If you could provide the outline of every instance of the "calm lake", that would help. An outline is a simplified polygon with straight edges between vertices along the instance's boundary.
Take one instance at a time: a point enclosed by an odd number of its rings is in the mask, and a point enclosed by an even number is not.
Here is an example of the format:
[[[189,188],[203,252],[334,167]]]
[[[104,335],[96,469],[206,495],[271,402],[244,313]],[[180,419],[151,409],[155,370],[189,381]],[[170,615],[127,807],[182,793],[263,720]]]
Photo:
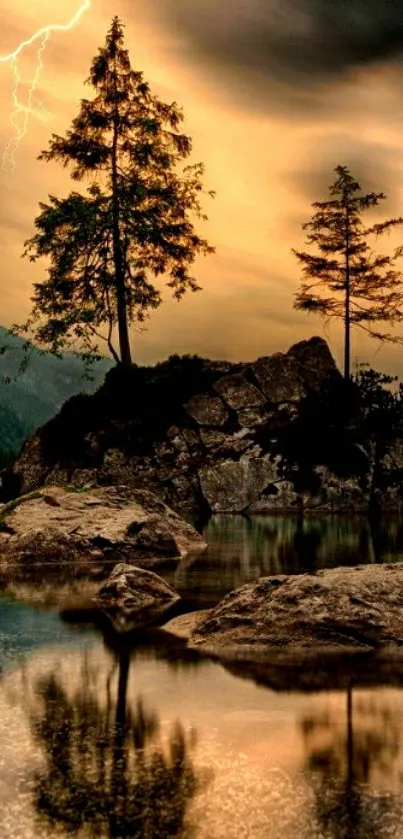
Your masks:
[[[42,839],[76,837],[224,839],[403,839],[403,687],[394,671],[365,688],[359,672],[338,690],[309,691],[309,675],[286,691],[276,689],[276,680],[267,673],[255,681],[255,674],[225,666],[186,649],[185,642],[159,629],[136,645],[118,641],[91,622],[80,623],[57,614],[12,602],[4,597],[0,601],[0,839]],[[228,590],[266,574],[310,572],[325,567],[373,562],[400,562],[403,558],[403,522],[390,517],[370,526],[364,517],[258,517],[250,520],[237,516],[216,517],[204,529],[208,552],[183,562],[170,579],[180,592],[201,608],[212,605]]]

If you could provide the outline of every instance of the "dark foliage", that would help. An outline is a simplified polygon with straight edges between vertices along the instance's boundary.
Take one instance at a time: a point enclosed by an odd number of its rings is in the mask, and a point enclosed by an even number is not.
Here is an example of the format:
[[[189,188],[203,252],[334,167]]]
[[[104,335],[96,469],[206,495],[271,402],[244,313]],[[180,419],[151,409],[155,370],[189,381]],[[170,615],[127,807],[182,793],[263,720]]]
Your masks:
[[[270,450],[270,439],[276,438],[275,450],[283,457],[281,467],[285,479],[292,480],[297,492],[309,491],[314,494],[320,493],[321,481],[315,470],[316,466],[323,465],[340,478],[358,478],[362,489],[369,492],[371,506],[376,509],[385,490],[401,486],[403,481],[403,460],[396,449],[403,448],[403,385],[398,383],[396,378],[379,373],[372,369],[361,369],[354,379],[347,381],[339,376],[329,376],[320,389],[309,391],[299,404],[297,413],[293,416],[285,409],[277,414],[276,423],[258,429],[257,439],[266,450]]]
[[[85,466],[94,465],[101,462],[103,453],[106,449],[115,445],[123,448],[128,454],[152,452],[153,443],[164,438],[167,430],[173,425],[190,426],[192,421],[182,406],[194,395],[210,389],[212,385],[222,374],[222,366],[195,356],[183,356],[173,355],[167,360],[152,367],[118,366],[108,372],[103,385],[91,399],[84,396],[75,397],[63,406],[59,414],[39,431],[43,456],[46,464],[51,465],[56,462],[67,465]],[[94,449],[87,435],[91,432],[95,436],[98,430],[102,432],[98,437],[98,448]],[[61,439],[66,440],[62,448],[59,443]]]
[[[357,429],[360,417],[359,397],[356,386],[351,382],[347,382],[337,374],[329,375],[320,389],[309,391],[301,400],[296,415],[292,416],[284,409],[283,414],[279,413],[276,426],[258,429],[257,438],[264,448],[269,448],[269,439],[275,437],[277,441],[275,448],[282,457],[282,471],[285,479],[292,480],[297,492],[309,491],[316,495],[320,490],[321,480],[314,470],[314,466],[325,465],[338,477],[364,476],[368,468],[368,458],[357,446]]]
[[[360,430],[360,439],[371,453],[372,465],[372,472],[369,478],[369,487],[372,504],[375,508],[384,491],[388,488],[401,487],[403,482],[403,462],[401,458],[393,455],[393,450],[397,447],[403,447],[403,384],[398,382],[397,378],[380,373],[370,368],[363,367],[358,373],[355,380],[359,393],[363,414]]]

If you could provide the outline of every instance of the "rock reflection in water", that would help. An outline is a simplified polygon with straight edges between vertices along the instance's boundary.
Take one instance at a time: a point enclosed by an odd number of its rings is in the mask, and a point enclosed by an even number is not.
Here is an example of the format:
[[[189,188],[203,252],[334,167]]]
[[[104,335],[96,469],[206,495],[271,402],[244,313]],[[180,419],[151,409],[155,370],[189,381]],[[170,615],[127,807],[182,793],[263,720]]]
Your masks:
[[[72,696],[54,674],[45,676],[37,683],[37,694],[41,701],[41,712],[32,715],[31,724],[35,738],[42,747],[45,759],[45,768],[36,777],[33,795],[37,814],[48,827],[61,828],[68,834],[109,837],[134,837],[149,839],[182,836],[188,804],[203,784],[197,773],[191,756],[197,742],[195,731],[186,733],[179,721],[173,726],[167,738],[162,736],[159,716],[138,697],[134,708],[127,706],[127,694],[130,654],[124,651],[117,659],[117,695],[114,701],[112,687],[114,671],[110,672],[106,686],[106,702],[103,706],[91,685],[91,673],[84,671],[82,683]]]
[[[208,545],[207,551],[200,556],[183,560],[171,580],[181,593],[198,598],[201,606],[214,604],[218,597],[243,584],[262,576],[308,572],[313,573],[321,568],[353,565],[372,562],[390,562],[403,560],[403,522],[398,516],[369,521],[365,516],[328,515],[300,517],[296,514],[277,516],[260,515],[252,517],[215,515],[203,529],[203,536]]]
[[[376,693],[365,699],[361,693],[356,699],[351,685],[346,692],[346,707],[344,731],[339,724],[339,715],[333,716],[331,711],[317,715],[304,715],[300,721],[306,756],[306,768],[312,777],[315,805],[315,815],[322,835],[330,839],[385,839],[390,836],[401,836],[397,831],[401,823],[403,809],[400,766],[399,768],[402,715],[385,701],[377,701]]]

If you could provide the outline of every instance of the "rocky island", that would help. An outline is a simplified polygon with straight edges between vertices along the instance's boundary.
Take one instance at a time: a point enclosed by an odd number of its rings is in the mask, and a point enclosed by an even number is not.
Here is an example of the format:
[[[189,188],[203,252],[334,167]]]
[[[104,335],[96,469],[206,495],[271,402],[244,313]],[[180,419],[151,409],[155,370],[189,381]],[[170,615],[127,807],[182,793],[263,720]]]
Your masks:
[[[403,478],[403,432],[381,449],[356,387],[342,379],[325,341],[316,337],[249,364],[206,361],[197,357],[173,357],[154,368],[118,367],[109,372],[97,393],[72,397],[56,416],[27,441],[12,466],[3,475],[3,508],[0,512],[0,576],[9,591],[18,593],[40,575],[40,602],[54,602],[54,581],[67,587],[69,599],[74,586],[83,603],[96,602],[119,632],[147,629],[186,609],[174,588],[152,572],[177,566],[182,556],[205,548],[202,538],[181,515],[201,513],[368,512],[375,497],[380,509],[401,509]],[[402,595],[403,573],[399,566],[375,566],[352,569],[341,568],[310,575],[264,577],[229,594],[193,629],[188,642],[195,649],[227,656],[232,649],[243,660],[262,651],[278,658],[295,650],[314,651],[403,649]]]
[[[324,340],[316,337],[293,345],[287,352],[272,355],[248,364],[206,361],[197,357],[174,357],[154,368],[118,367],[108,372],[104,384],[93,396],[81,395],[71,398],[57,415],[26,442],[12,466],[3,475],[3,500],[8,500],[46,485],[111,486],[118,484],[150,491],[179,513],[247,513],[307,511],[367,511],[375,500],[382,509],[400,509],[403,468],[403,441],[398,436],[377,461],[377,441],[365,422],[365,414],[354,391],[345,383]]]

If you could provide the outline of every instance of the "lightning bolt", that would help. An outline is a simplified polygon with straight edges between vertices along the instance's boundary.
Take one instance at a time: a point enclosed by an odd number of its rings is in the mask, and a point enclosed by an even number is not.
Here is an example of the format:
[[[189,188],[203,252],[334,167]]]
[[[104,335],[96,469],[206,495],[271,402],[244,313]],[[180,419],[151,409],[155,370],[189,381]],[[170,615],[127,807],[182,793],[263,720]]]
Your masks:
[[[25,106],[19,99],[19,89],[23,82],[19,73],[18,62],[16,58],[11,61],[12,66],[14,81],[12,93],[13,109],[10,119],[14,132],[2,155],[2,170],[9,169],[13,171],[15,168],[15,153],[22,139],[26,136],[28,129],[30,116],[34,116],[41,120],[45,118],[43,110],[35,105],[35,93],[38,88],[41,72],[43,68],[43,56],[49,37],[50,33],[46,33],[42,36],[42,40],[37,52],[35,74],[29,84],[27,103]]]
[[[45,113],[37,102],[36,96],[39,86],[40,79],[44,64],[44,53],[51,34],[55,32],[66,32],[74,28],[91,5],[91,0],[83,0],[79,8],[70,20],[64,24],[51,24],[41,27],[29,38],[20,42],[14,51],[6,55],[0,55],[0,63],[11,64],[13,75],[12,102],[13,108],[10,120],[13,130],[13,135],[3,152],[1,169],[15,171],[15,154],[22,140],[27,134],[30,118],[45,120]],[[36,62],[34,75],[28,82],[24,83],[19,70],[19,58],[26,49],[38,43],[36,55]],[[25,84],[28,88],[26,105],[20,100],[20,89]]]

